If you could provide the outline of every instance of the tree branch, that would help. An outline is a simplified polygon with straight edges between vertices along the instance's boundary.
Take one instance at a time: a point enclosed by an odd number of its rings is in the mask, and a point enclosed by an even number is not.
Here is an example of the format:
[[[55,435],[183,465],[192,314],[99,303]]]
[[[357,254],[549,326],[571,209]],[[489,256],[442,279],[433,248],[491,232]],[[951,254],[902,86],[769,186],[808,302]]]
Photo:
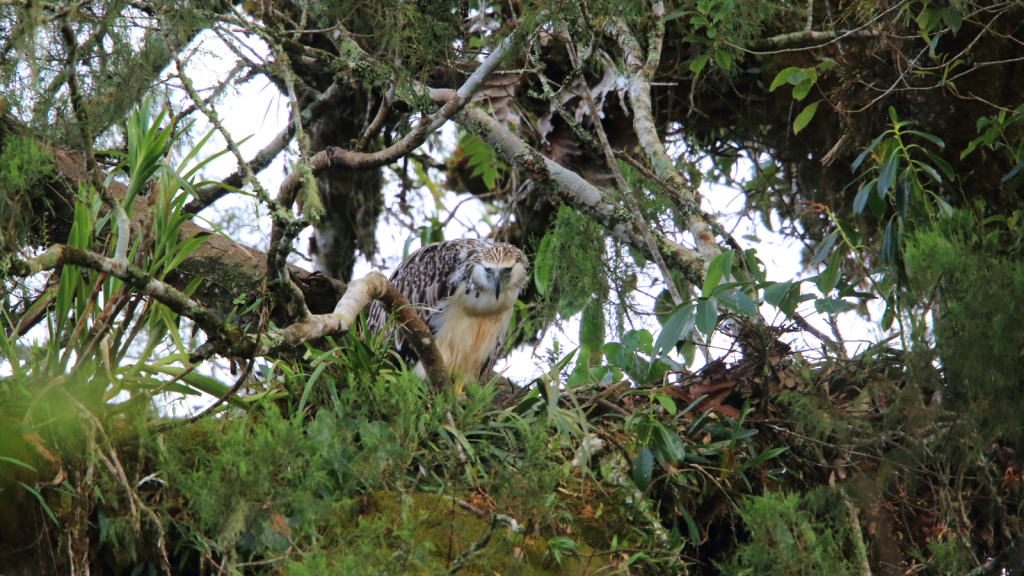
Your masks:
[[[624,21],[617,19],[608,19],[605,30],[614,37],[623,49],[628,70],[632,75],[629,93],[634,115],[634,129],[648,161],[658,176],[672,185],[690,206],[699,206],[695,193],[679,172],[658,136],[652,111],[650,83],[659,64],[664,28],[664,5],[660,2],[654,2],[653,12],[658,24],[649,39],[649,48],[646,62],[643,57],[641,48]],[[694,236],[698,251],[707,264],[721,251],[699,210],[685,210],[680,216],[684,219],[687,228]]]
[[[604,227],[614,236],[640,252],[648,259],[653,259],[650,249],[630,212],[608,198],[599,190],[576,173],[560,165],[531,148],[501,124],[476,107],[468,106],[452,118],[468,131],[481,138],[507,162],[524,171],[537,184],[545,187],[555,196],[579,212],[589,217]],[[678,270],[689,280],[697,285],[703,282],[705,257],[674,242],[656,230],[652,230],[651,234],[668,267]],[[431,89],[430,94],[435,101],[441,101],[453,96],[451,90]]]
[[[482,87],[482,83],[498,65],[511,45],[512,37],[510,33],[491,53],[470,76],[453,96],[443,101],[443,106],[433,114],[424,115],[412,130],[403,138],[384,150],[368,153],[345,150],[339,147],[329,147],[315,155],[310,161],[314,176],[330,168],[342,168],[354,170],[368,170],[390,164],[407,155],[424,143],[429,135],[435,131],[467,105],[477,91]],[[294,172],[286,178],[281,187],[282,191],[296,191],[302,184],[302,175],[298,172]]]
[[[183,207],[183,212],[196,214],[230,192],[229,188],[241,188],[245,182],[244,170],[240,167],[220,183],[206,186],[196,190],[196,197]],[[259,173],[268,167],[273,161],[288,145],[294,136],[296,127],[294,122],[289,122],[273,140],[247,162],[254,173]],[[342,92],[338,79],[302,111],[301,115],[302,123],[308,125],[320,118],[326,109],[338,101]]]
[[[142,294],[150,296],[177,314],[190,318],[214,340],[222,342],[226,354],[232,356],[244,355],[238,347],[244,335],[237,329],[221,322],[214,313],[171,286],[153,278],[144,271],[125,261],[110,258],[76,247],[58,244],[52,246],[44,253],[27,261],[11,259],[8,274],[17,277],[27,277],[46,270],[52,270],[64,265],[74,265],[105,273],[121,280]]]
[[[320,315],[312,315],[307,319],[284,328],[269,331],[261,339],[255,355],[264,356],[325,336],[348,331],[360,313],[371,300],[377,300],[392,314],[396,316],[410,343],[426,370],[429,383],[433,389],[440,390],[450,386],[450,378],[442,356],[435,344],[433,335],[428,327],[397,289],[380,273],[374,272],[363,278],[351,282],[345,294],[338,303],[333,313]]]

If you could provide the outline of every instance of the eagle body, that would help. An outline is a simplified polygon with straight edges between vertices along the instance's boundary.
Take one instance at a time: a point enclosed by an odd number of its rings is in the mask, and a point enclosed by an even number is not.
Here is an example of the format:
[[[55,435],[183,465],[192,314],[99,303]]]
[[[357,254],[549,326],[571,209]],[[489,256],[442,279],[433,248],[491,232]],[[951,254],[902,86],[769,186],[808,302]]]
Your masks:
[[[522,251],[511,245],[486,239],[462,239],[429,244],[414,252],[398,266],[389,280],[417,311],[434,335],[436,344],[455,382],[475,381],[487,375],[496,361],[513,312],[514,305],[525,282],[529,263]],[[388,314],[381,305],[375,302],[369,312],[369,326],[376,331],[384,329]],[[415,353],[399,331],[394,336],[397,350],[408,363],[416,360]],[[425,371],[417,361],[416,372],[425,378]]]

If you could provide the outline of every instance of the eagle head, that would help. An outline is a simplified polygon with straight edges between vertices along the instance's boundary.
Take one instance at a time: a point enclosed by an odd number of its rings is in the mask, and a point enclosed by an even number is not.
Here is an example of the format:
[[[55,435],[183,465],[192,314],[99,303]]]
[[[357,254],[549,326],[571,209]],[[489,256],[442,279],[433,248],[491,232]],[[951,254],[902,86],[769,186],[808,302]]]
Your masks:
[[[526,280],[528,262],[524,254],[519,250],[511,245],[495,243],[489,245],[474,256],[470,262],[469,279],[471,284],[483,293],[489,294],[493,291],[495,304],[500,303],[506,300],[515,301]],[[503,293],[506,297],[502,298]]]

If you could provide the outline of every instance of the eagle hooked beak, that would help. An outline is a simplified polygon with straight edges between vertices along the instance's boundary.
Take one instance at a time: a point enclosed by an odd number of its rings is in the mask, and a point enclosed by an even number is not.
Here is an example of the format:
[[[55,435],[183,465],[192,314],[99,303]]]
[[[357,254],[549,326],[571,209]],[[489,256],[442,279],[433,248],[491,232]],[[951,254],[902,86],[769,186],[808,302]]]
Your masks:
[[[500,276],[495,274],[494,282],[495,298],[498,299],[500,294],[501,286]]]

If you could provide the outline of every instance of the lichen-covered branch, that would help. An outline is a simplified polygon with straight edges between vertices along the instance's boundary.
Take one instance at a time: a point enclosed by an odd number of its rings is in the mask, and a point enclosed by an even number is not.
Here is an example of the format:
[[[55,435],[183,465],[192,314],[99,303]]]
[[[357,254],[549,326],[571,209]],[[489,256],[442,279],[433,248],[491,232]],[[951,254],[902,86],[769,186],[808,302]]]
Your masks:
[[[651,232],[628,183],[620,170],[600,119],[600,112],[588,86],[583,82],[582,96],[590,111],[595,131],[597,132],[601,149],[605,156],[606,162],[612,171],[624,198],[662,276],[663,282],[677,307],[683,300],[651,233]],[[567,47],[575,68],[581,64],[576,56],[576,52],[570,42]]]
[[[424,143],[429,135],[439,128],[470,102],[473,96],[482,86],[483,82],[497,66],[503,58],[511,43],[511,35],[500,43],[452,96],[443,102],[441,107],[434,114],[425,114],[407,135],[384,150],[368,153],[346,150],[339,147],[329,147],[313,156],[310,161],[314,176],[330,168],[342,168],[354,170],[366,170],[388,165],[407,155]],[[301,174],[293,171],[282,184],[282,190],[296,191],[303,183]]]
[[[241,188],[245,181],[244,169],[240,166],[236,171],[221,181],[221,185],[208,185],[196,190],[196,197],[184,206],[183,212],[196,214],[230,192],[229,188]],[[289,122],[269,143],[247,162],[253,172],[258,173],[267,168],[280,153],[288,146],[295,134],[296,126],[294,122]],[[301,112],[301,120],[304,125],[308,125],[320,118],[329,106],[337,102],[342,92],[339,81],[335,81],[321,94]]]
[[[652,260],[653,255],[635,220],[629,211],[606,197],[603,193],[576,173],[547,158],[524,143],[521,139],[480,109],[473,106],[468,106],[452,118],[468,131],[481,138],[507,162],[522,170],[536,183],[546,188],[555,196],[582,214],[589,217],[608,230],[611,234]],[[686,248],[671,240],[656,230],[652,230],[651,234],[668,267],[680,271],[689,281],[699,284],[703,281],[705,261],[701,254]],[[442,100],[452,96],[452,90],[431,89],[430,94],[436,100]]]
[[[243,332],[220,321],[214,313],[171,286],[152,277],[142,270],[124,261],[109,258],[81,248],[59,244],[51,246],[45,253],[26,261],[11,259],[7,274],[17,277],[26,277],[48,270],[53,270],[64,265],[73,265],[105,273],[121,280],[142,294],[150,296],[176,313],[191,319],[214,341],[218,342],[226,355],[237,356],[245,350],[238,347],[243,343]]]
[[[632,76],[629,93],[634,115],[634,128],[642,148],[656,175],[671,184],[689,204],[699,206],[696,196],[676,167],[674,162],[667,152],[657,133],[652,110],[650,83],[659,64],[664,32],[664,7],[662,2],[653,2],[653,11],[656,23],[648,41],[649,48],[646,60],[636,39],[624,21],[610,18],[606,24],[606,31],[615,38],[623,50],[628,70]],[[694,237],[698,251],[707,263],[721,251],[708,224],[698,210],[689,210],[679,214]]]

